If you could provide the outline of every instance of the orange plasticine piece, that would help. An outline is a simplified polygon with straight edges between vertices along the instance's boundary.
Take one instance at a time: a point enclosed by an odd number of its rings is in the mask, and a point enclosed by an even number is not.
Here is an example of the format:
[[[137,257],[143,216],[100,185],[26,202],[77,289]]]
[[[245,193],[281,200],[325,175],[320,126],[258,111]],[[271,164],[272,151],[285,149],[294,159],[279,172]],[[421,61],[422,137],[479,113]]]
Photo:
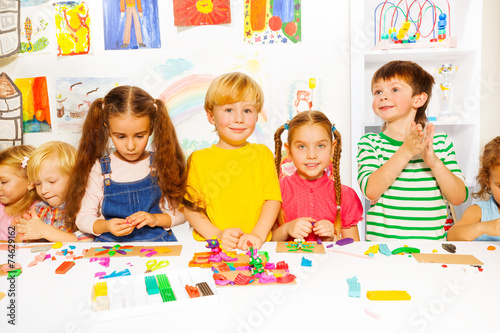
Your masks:
[[[56,274],[64,274],[74,266],[76,264],[72,261],[65,261],[55,270]]]
[[[488,250],[492,251],[496,249],[496,247],[492,246],[488,246],[487,250]]]

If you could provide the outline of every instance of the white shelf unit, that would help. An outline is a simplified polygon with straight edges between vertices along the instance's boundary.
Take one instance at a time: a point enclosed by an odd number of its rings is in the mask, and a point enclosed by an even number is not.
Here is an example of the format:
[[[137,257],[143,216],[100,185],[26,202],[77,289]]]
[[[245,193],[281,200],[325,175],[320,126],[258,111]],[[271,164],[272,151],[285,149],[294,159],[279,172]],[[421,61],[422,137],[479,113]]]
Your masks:
[[[384,64],[393,60],[410,60],[416,62],[434,76],[436,82],[427,111],[428,117],[438,117],[440,110],[440,101],[441,93],[439,85],[442,79],[436,70],[443,64],[453,64],[459,68],[454,75],[452,90],[453,108],[460,116],[458,121],[448,123],[440,121],[433,121],[437,132],[445,132],[450,136],[454,144],[458,162],[467,179],[468,186],[472,188],[475,184],[480,154],[479,128],[481,96],[481,80],[482,0],[449,0],[451,11],[450,17],[451,33],[457,40],[457,46],[453,48],[418,48],[379,50],[374,50],[374,9],[385,1],[377,0],[350,0],[351,32],[351,129],[352,151],[352,184],[361,199],[363,196],[357,185],[357,143],[362,135],[369,132],[380,132],[381,121],[377,119],[372,110],[371,78],[376,70]],[[447,12],[447,0],[434,0],[435,4]],[[360,235],[364,239],[365,225],[360,227]],[[460,217],[464,207],[459,206],[457,212]],[[364,202],[365,213],[369,206],[369,201]],[[402,22],[400,16],[396,28],[397,30]],[[405,6],[403,1],[399,6]],[[418,1],[423,4],[424,0]],[[386,25],[386,30],[390,27]]]

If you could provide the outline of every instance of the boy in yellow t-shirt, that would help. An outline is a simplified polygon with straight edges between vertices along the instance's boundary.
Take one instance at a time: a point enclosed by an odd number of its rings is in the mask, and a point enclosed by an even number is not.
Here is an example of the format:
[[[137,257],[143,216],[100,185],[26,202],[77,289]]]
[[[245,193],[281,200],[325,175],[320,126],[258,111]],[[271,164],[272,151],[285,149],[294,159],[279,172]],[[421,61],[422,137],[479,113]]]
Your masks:
[[[272,153],[265,145],[248,143],[247,139],[254,131],[258,116],[263,106],[263,93],[259,85],[250,77],[242,73],[235,72],[219,76],[210,85],[205,98],[205,108],[208,120],[215,128],[219,136],[219,142],[208,148],[196,151],[189,158],[188,167],[187,192],[183,201],[185,216],[194,229],[193,234],[194,238],[201,241],[215,236],[225,249],[248,249],[248,241],[257,249],[271,238],[270,230],[277,217],[281,204],[281,196],[278,179],[274,167],[274,158]]]

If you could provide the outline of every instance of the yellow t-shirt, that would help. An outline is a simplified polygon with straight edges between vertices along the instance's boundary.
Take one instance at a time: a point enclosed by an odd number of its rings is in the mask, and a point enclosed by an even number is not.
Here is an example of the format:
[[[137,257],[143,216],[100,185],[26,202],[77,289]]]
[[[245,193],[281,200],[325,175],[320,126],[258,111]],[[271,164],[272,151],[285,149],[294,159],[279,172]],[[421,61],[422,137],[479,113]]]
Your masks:
[[[221,230],[238,227],[245,233],[250,233],[256,225],[264,202],[268,200],[282,201],[278,178],[274,166],[274,160],[272,152],[264,145],[247,143],[244,147],[236,149],[223,149],[213,145],[211,147],[193,152],[191,159],[187,183],[188,187],[187,191],[191,199],[196,201],[199,197],[205,204],[208,217],[213,224]],[[199,233],[193,231],[194,238],[199,241],[206,240]],[[266,240],[270,241],[271,235],[270,232]]]

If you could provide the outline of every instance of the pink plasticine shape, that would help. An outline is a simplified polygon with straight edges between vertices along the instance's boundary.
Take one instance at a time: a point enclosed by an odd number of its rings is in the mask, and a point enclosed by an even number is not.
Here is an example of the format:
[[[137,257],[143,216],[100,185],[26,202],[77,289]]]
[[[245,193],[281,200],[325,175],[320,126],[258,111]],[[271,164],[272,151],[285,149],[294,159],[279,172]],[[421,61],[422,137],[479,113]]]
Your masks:
[[[221,256],[218,254],[216,255],[210,255],[209,259],[207,259],[211,262],[221,262],[222,260]]]
[[[224,286],[231,283],[231,280],[215,280],[215,284],[220,286]]]
[[[152,255],[159,253],[155,251],[152,251],[150,252],[145,255],[147,257],[149,257],[154,256]]]
[[[28,264],[28,267],[31,267],[37,265],[38,261],[36,260],[34,260]]]
[[[264,273],[259,275],[259,283],[263,284],[272,283],[276,282],[277,280],[275,276],[273,275],[268,275]]]
[[[227,261],[237,261],[237,258],[234,258],[227,255],[226,253],[222,252],[218,254],[220,255],[218,256],[220,256],[222,260]]]

